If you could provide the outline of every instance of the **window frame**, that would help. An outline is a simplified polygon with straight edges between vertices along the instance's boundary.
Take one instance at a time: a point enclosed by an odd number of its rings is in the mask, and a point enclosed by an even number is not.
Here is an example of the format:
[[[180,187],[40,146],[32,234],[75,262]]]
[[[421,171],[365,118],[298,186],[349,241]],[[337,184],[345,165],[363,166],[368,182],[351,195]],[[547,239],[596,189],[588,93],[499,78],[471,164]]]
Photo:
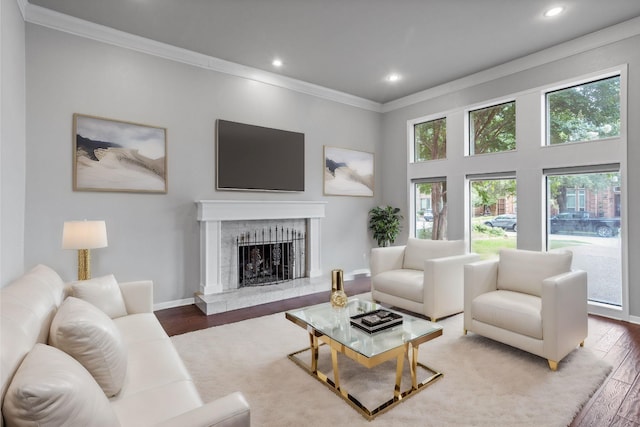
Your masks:
[[[422,163],[440,160],[446,160],[447,156],[447,116],[443,116],[438,118],[432,118],[428,120],[420,121],[417,122],[412,125],[413,154],[412,157],[414,163]],[[416,144],[416,127],[420,125],[438,121],[442,121],[440,120],[444,121],[444,131],[445,129],[444,138],[444,157],[440,157],[433,159],[418,160],[416,157],[417,155]]]
[[[507,98],[477,105],[472,107],[466,108],[464,112],[465,114],[465,156],[474,157],[488,155],[496,155],[513,152],[517,151],[518,146],[517,141],[517,103],[516,96],[512,98]],[[471,114],[474,112],[499,106],[509,104],[514,103],[515,112],[515,116],[516,123],[514,123],[514,128],[516,132],[515,138],[516,142],[514,148],[511,150],[497,151],[493,152],[476,154],[473,146],[474,142],[471,138],[472,124]]]
[[[410,180],[409,192],[410,194],[410,207],[408,211],[411,218],[410,225],[410,236],[418,238],[417,233],[416,214],[419,209],[417,205],[418,201],[416,197],[417,185],[422,184],[428,184],[439,183],[444,182],[447,187],[447,177],[431,177],[429,178],[422,178],[414,179]],[[429,199],[429,205],[431,205],[431,209],[433,212],[433,201]]]
[[[618,139],[622,137],[623,127],[626,123],[626,114],[623,121],[623,109],[626,113],[626,75],[625,70],[619,69],[617,71],[613,71],[602,74],[597,74],[595,77],[569,81],[565,84],[545,89],[542,94],[543,120],[544,125],[543,134],[543,146],[550,147],[554,147],[563,146],[569,144],[578,144],[598,142]],[[554,93],[573,88],[603,81],[618,76],[620,85],[619,89],[620,97],[619,101],[620,107],[620,135],[590,140],[568,141],[564,143],[555,144],[551,144],[550,137],[551,130],[550,125],[551,118],[550,115],[550,109],[548,101],[548,95]],[[625,92],[623,96],[623,83],[625,86]],[[625,101],[623,105],[623,97]]]

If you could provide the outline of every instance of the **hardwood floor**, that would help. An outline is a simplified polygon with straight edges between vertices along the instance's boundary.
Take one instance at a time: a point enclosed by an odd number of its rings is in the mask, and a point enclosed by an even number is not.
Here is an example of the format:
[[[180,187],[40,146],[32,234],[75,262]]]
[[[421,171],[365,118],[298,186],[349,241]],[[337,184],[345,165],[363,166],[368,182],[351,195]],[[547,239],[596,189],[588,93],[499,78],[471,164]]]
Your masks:
[[[571,427],[640,427],[640,325],[623,322],[591,315],[590,326],[595,325],[603,334],[593,348],[614,366],[612,372],[590,399],[571,423]],[[206,316],[194,305],[185,306],[157,311],[155,314],[169,335],[175,335],[284,311],[328,301],[330,291],[320,293],[218,314]],[[345,283],[345,290],[349,296],[370,291],[369,278],[360,278]]]

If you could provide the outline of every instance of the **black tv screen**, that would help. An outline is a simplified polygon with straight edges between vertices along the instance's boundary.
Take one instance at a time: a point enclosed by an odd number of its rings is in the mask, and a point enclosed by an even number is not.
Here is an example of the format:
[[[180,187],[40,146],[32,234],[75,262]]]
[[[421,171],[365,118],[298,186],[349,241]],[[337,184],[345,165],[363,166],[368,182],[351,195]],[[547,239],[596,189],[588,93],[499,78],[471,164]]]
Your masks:
[[[305,164],[304,143],[304,134],[300,133],[257,126],[218,119],[216,133],[216,157],[217,161],[216,186],[218,190],[299,191],[304,191]]]

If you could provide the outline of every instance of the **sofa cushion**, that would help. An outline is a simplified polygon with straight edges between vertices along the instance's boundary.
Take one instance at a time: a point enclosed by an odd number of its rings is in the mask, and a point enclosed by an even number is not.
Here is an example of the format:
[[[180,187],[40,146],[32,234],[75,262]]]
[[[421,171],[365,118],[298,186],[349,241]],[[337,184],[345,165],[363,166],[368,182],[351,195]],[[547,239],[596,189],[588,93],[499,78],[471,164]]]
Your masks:
[[[61,305],[51,324],[49,340],[51,344],[65,352],[80,362],[94,378],[107,396],[113,396],[121,390],[124,382],[127,369],[127,351],[120,333],[112,319],[96,307],[85,301],[69,296]]]
[[[536,296],[541,296],[543,280],[562,273],[569,272],[571,268],[572,256],[572,252],[545,252],[511,249],[502,249],[500,252],[498,269],[497,288],[503,290],[508,290],[516,292],[522,292]]]
[[[129,346],[134,343],[150,341],[160,339],[170,339],[156,317],[154,313],[140,313],[138,314],[132,314],[112,320],[121,334],[125,345]]]
[[[424,261],[428,259],[438,258],[465,254],[465,242],[462,240],[450,240],[452,241],[409,238],[405,250],[403,268],[408,269],[423,270],[424,266]]]
[[[542,339],[543,335],[542,327],[541,306],[541,298],[524,293],[500,290],[481,294],[472,301],[472,307],[473,319],[485,323],[510,331],[537,339]]]
[[[102,310],[111,318],[115,318],[127,315],[125,304],[123,297],[117,282],[113,274],[82,281],[74,282],[72,286],[74,296],[89,302]]]
[[[3,415],[8,426],[59,426],[63,425],[84,426],[120,426],[119,422],[107,398],[99,386],[81,364],[65,353],[53,347],[37,343],[22,362],[7,390],[2,409]]]
[[[218,423],[211,419],[206,420],[201,424],[173,423],[166,422],[172,418],[201,407],[203,403],[192,380],[182,380],[147,389],[134,393],[123,398],[117,396],[111,399],[111,405],[121,423],[122,427],[154,426],[164,422],[173,426],[188,426],[192,425],[209,426],[233,426],[232,416]]]
[[[424,273],[422,270],[407,269],[400,269],[396,270],[389,270],[372,277],[373,288],[377,291],[387,294],[421,303],[423,302],[424,296],[424,289],[423,285]]]

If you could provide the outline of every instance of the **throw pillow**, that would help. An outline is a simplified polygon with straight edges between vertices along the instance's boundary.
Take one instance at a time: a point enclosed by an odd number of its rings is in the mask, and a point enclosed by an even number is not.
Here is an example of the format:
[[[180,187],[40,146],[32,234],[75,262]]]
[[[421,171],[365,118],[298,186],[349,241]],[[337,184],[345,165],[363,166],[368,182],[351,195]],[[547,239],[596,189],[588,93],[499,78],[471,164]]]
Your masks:
[[[120,333],[113,321],[107,315],[91,304],[82,300],[72,297],[68,297],[59,308],[51,324],[49,339],[50,344],[69,354],[86,368],[103,390],[106,395],[110,397],[118,393],[124,384],[127,367],[127,351]]]
[[[90,374],[72,357],[53,347],[38,342],[26,356],[8,387],[3,403],[2,412],[7,425],[14,426],[59,426],[64,425],[87,426],[120,426],[119,422],[107,398]]]
[[[87,280],[80,281],[72,283],[73,295],[76,297],[89,302],[102,310],[111,318],[121,317],[127,315],[127,313],[123,297],[115,277],[112,274]]]

